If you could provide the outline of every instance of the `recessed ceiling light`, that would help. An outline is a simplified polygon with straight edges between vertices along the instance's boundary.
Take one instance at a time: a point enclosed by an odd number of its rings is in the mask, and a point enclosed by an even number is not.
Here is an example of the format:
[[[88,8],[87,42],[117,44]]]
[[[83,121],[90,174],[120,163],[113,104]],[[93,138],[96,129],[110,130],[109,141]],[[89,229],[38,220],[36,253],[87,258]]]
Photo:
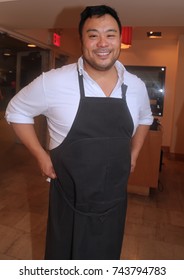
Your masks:
[[[152,38],[162,38],[162,34],[163,33],[159,32],[149,31],[151,32],[147,32],[147,37]]]
[[[7,49],[5,49],[3,53],[4,56],[11,56],[12,54],[11,50]]]
[[[29,43],[31,44],[26,45],[31,48],[35,48],[36,46],[37,45],[33,44]]]

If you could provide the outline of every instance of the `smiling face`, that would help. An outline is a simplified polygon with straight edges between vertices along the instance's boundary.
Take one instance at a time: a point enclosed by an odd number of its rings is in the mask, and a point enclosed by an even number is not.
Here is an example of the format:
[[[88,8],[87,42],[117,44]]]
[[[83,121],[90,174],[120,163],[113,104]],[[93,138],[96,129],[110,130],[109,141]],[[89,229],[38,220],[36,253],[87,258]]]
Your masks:
[[[84,66],[87,71],[95,70],[100,71],[106,71],[112,68],[115,62],[118,58],[120,53],[121,40],[121,36],[118,25],[115,19],[109,14],[104,14],[106,15],[100,17],[94,16],[92,18],[88,18],[85,23],[83,27],[82,34],[82,49],[84,62]]]

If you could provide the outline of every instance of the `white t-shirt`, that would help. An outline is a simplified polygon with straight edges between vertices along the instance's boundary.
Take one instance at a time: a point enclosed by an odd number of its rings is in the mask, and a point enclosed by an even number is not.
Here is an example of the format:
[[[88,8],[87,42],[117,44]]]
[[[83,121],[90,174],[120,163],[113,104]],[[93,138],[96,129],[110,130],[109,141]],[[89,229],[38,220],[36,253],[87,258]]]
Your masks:
[[[83,74],[85,95],[89,97],[102,97],[107,98],[102,90],[99,86],[83,69],[83,60],[81,56],[78,61],[78,63],[67,65],[57,69],[53,69],[41,75],[15,95],[11,100],[7,108],[5,116],[8,122],[19,123],[34,123],[34,117],[42,114],[46,116],[50,138],[49,148],[51,149],[56,147],[61,144],[64,139],[67,135],[75,118],[78,108],[80,99],[80,95],[77,68],[78,67],[80,74]],[[126,96],[127,104],[131,114],[134,124],[134,134],[139,124],[150,125],[153,119],[150,107],[150,103],[145,85],[142,80],[126,71],[123,65],[118,60],[115,64],[119,78],[110,98],[122,98],[121,85],[123,82],[128,86]]]

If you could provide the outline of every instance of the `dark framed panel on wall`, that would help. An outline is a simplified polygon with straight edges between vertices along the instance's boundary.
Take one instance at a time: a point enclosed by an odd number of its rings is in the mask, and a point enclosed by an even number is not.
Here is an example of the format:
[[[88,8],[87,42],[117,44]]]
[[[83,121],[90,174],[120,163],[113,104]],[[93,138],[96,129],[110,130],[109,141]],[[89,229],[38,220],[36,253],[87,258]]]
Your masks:
[[[140,78],[144,81],[147,89],[150,101],[151,108],[152,110],[153,116],[163,116],[164,97],[165,93],[165,85],[166,67],[162,66],[132,66],[126,65],[125,67],[129,72],[134,74]]]

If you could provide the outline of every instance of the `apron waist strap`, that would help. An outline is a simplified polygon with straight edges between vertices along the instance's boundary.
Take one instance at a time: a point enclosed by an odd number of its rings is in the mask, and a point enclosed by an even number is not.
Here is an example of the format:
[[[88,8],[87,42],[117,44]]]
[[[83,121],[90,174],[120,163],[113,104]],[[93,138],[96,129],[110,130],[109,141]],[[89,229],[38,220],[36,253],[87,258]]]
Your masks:
[[[122,203],[122,198],[118,200],[116,200],[114,205],[107,210],[101,213],[87,212],[86,212],[76,209],[68,199],[66,196],[66,195],[61,186],[61,184],[58,178],[52,181],[54,184],[57,189],[58,187],[58,189],[60,193],[63,197],[68,206],[76,213],[80,215],[87,216],[91,217],[89,216],[99,217],[104,216],[114,211],[119,204],[120,203]],[[59,185],[57,183],[56,185],[56,180],[58,181]]]

